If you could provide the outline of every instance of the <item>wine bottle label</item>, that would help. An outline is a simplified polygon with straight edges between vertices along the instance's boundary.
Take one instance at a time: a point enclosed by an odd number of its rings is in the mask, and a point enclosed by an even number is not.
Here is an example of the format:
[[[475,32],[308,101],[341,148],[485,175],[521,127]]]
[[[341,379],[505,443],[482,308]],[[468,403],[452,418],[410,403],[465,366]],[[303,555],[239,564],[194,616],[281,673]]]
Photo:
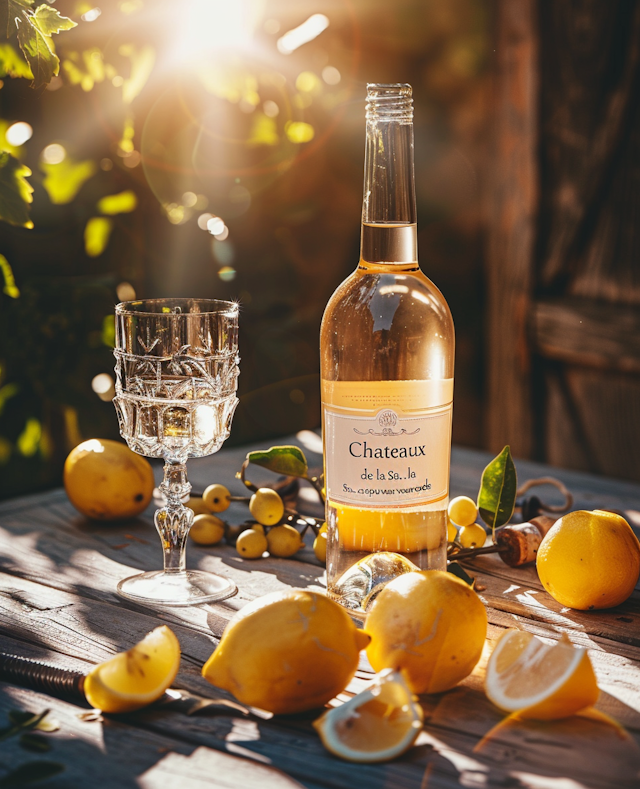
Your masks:
[[[448,494],[452,407],[451,397],[453,381],[334,382],[323,381],[325,462],[325,481],[327,497],[331,502],[370,508],[412,507],[444,499]]]

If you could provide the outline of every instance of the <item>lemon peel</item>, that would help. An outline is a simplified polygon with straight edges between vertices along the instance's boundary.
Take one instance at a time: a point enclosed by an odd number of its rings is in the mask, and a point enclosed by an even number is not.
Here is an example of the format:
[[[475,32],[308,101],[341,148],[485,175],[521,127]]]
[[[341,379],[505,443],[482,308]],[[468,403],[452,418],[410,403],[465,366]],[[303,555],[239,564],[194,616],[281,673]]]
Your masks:
[[[360,651],[370,640],[368,635],[358,629],[342,607],[322,594],[302,589],[293,589],[266,595],[245,606],[229,622],[218,646],[202,669],[202,674],[211,684],[231,692],[241,703],[263,709],[276,714],[290,714],[321,707],[345,688],[355,674]]]
[[[343,704],[326,712],[313,723],[325,747],[334,755],[352,762],[371,763],[387,761],[405,752],[414,743],[422,728],[424,716],[422,708],[401,673],[390,669],[381,671],[372,685]]]
[[[431,570],[409,572],[394,579],[385,586],[376,598],[367,617],[365,630],[373,637],[366,653],[374,670],[389,668],[402,669],[414,693],[437,693],[451,688],[471,673],[481,656],[487,632],[487,615],[483,603],[471,587],[450,573]]]
[[[135,710],[154,702],[163,695],[173,682],[178,671],[180,660],[180,646],[177,638],[169,627],[163,625],[150,632],[133,647],[94,667],[84,680],[84,692],[88,702],[94,707],[106,713],[121,713]]]
[[[486,672],[485,687],[488,698],[499,708],[525,719],[549,720],[568,717],[594,704],[598,700],[599,691],[595,675],[587,651],[573,646],[565,635],[558,643],[550,645],[528,632],[508,629],[499,639],[489,659]]]
[[[626,520],[617,514],[601,510],[587,511],[578,510],[565,515],[553,525],[542,541],[538,551],[536,563],[539,578],[547,592],[561,604],[577,610],[587,610],[609,608],[620,604],[632,594],[640,575],[640,543]]]

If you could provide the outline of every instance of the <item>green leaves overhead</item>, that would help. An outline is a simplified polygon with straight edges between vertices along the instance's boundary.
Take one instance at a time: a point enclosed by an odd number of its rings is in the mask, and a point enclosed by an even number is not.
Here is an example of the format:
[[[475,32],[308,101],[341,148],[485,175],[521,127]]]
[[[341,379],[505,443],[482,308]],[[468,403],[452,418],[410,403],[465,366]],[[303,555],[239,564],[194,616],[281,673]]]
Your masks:
[[[137,195],[131,190],[126,190],[119,193],[105,196],[98,201],[97,208],[100,213],[107,215],[116,215],[122,213],[128,213],[134,211],[137,206]]]
[[[249,462],[259,466],[264,467],[276,473],[291,476],[306,478],[308,473],[308,467],[305,455],[297,446],[275,446],[266,451],[257,451],[248,453],[247,458]]]
[[[4,293],[12,298],[17,298],[20,296],[20,292],[16,284],[12,269],[6,258],[0,254],[0,275],[1,273],[4,280],[3,294]],[[2,409],[2,389],[0,389],[0,413]]]
[[[83,185],[97,170],[97,165],[91,160],[75,161],[68,153],[62,161],[54,164],[42,162],[39,167],[45,174],[43,185],[52,203],[60,205],[69,203],[73,200]]]
[[[42,4],[36,9],[32,18],[33,22],[44,36],[50,36],[58,33],[62,31],[71,29],[77,26],[71,19],[61,16],[57,10],[46,4]]]
[[[7,76],[14,78],[27,78],[33,80],[33,75],[28,64],[17,49],[7,42],[0,43],[0,78]]]
[[[517,484],[517,476],[515,466],[512,459],[509,446],[505,446],[501,453],[487,465],[483,472],[478,498],[478,506],[481,516],[485,523],[494,529],[504,525],[510,521],[515,507]]]
[[[39,88],[49,83],[52,77],[58,75],[60,63],[50,39],[51,35],[75,27],[76,23],[60,14],[57,10],[46,4],[42,4],[33,11],[32,0],[8,0],[7,39],[17,34],[19,46],[28,64],[33,78],[32,87]]]
[[[11,224],[28,228],[32,228],[33,224],[29,216],[28,206],[32,201],[33,187],[26,181],[26,177],[31,175],[31,171],[8,152],[2,151],[0,155],[0,218]]]
[[[105,217],[92,217],[88,221],[85,227],[84,236],[85,249],[86,253],[89,257],[98,257],[106,249],[113,225],[113,221]]]

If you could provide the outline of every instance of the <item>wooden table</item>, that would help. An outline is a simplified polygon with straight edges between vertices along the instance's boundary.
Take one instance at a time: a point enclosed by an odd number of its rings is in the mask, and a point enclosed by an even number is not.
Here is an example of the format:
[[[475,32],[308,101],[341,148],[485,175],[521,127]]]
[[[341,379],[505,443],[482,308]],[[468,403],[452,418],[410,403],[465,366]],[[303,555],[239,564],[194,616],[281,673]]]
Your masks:
[[[239,713],[220,705],[199,706],[197,697],[228,698],[200,678],[200,668],[215,646],[228,619],[247,602],[264,593],[289,587],[321,588],[323,572],[309,545],[293,559],[242,560],[229,545],[202,548],[189,544],[187,565],[222,573],[238,583],[238,595],[219,604],[159,612],[124,601],[113,592],[117,581],[137,570],[160,568],[161,554],[152,520],[153,506],[134,522],[112,525],[92,524],[75,512],[61,489],[0,504],[0,648],[64,667],[83,670],[129,647],[161,622],[169,623],[180,640],[184,656],[175,686],[189,692],[184,698],[131,714],[87,720],[87,708],[8,684],[0,684],[0,726],[7,726],[9,710],[50,711],[60,724],[58,731],[43,736],[52,747],[48,753],[33,754],[19,746],[17,736],[0,742],[0,776],[24,763],[41,760],[63,763],[65,771],[43,784],[51,789],[74,787],[230,787],[330,787],[494,787],[574,789],[578,787],[638,787],[640,783],[640,610],[638,594],[616,610],[584,614],[561,607],[542,590],[534,568],[510,569],[493,555],[476,560],[474,573],[490,619],[486,654],[506,627],[523,628],[552,641],[567,633],[573,643],[589,648],[602,692],[598,707],[626,726],[626,736],[603,723],[582,717],[551,723],[512,723],[484,742],[482,738],[504,717],[487,701],[482,688],[485,656],[472,675],[451,692],[422,698],[426,723],[416,745],[402,757],[384,765],[354,766],[329,755],[310,726],[315,714],[276,718]],[[522,462],[517,463],[520,481],[553,473],[575,493],[575,508],[609,507],[625,510],[631,522],[640,527],[640,486]],[[234,476],[248,448],[222,450],[218,455],[188,464],[194,490],[217,480],[238,491]],[[452,454],[451,493],[475,496],[487,454],[458,448]],[[305,445],[310,464],[320,464],[315,435],[307,433],[279,442]],[[365,657],[346,695],[360,690],[372,677]],[[247,518],[240,503],[227,513],[233,523]],[[250,475],[255,481],[268,481],[269,473],[259,468]]]

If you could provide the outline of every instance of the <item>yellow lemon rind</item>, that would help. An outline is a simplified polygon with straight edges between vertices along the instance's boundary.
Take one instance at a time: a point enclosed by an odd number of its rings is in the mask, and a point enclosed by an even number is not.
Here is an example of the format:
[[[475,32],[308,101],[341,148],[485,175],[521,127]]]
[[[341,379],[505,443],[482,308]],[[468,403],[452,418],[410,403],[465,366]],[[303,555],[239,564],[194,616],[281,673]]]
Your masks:
[[[93,668],[84,679],[84,691],[87,701],[94,707],[106,713],[122,713],[137,710],[152,703],[161,697],[174,681],[179,668],[180,658],[180,646],[177,638],[171,629],[164,625],[150,632],[129,652],[121,653]],[[167,662],[171,665],[161,681],[151,690],[145,693],[130,693],[119,691],[105,680],[104,674],[118,662],[123,662],[128,654],[134,650],[144,651],[146,647],[158,648],[155,642],[160,639],[165,642],[160,646],[172,651]]]
[[[406,752],[414,743],[422,730],[424,715],[422,708],[410,689],[401,673],[387,668],[378,675],[377,683],[353,697],[338,707],[334,707],[326,712],[312,724],[318,733],[325,748],[335,756],[355,763],[378,763],[388,761]],[[335,730],[335,724],[348,718],[350,714],[369,702],[376,700],[379,696],[381,683],[392,683],[401,686],[409,713],[407,717],[411,719],[408,723],[406,734],[401,740],[386,748],[376,751],[357,750],[344,744]]]
[[[571,661],[561,676],[537,694],[527,698],[522,697],[514,698],[501,693],[499,675],[494,667],[501,653],[507,646],[510,638],[521,631],[511,630],[503,634],[490,657],[486,672],[485,687],[487,697],[498,707],[506,712],[517,713],[519,717],[540,720],[550,720],[568,717],[596,703],[599,695],[599,691],[592,665],[586,650],[571,646],[574,651]],[[550,650],[559,645],[550,645]],[[531,636],[531,642],[536,637]]]

